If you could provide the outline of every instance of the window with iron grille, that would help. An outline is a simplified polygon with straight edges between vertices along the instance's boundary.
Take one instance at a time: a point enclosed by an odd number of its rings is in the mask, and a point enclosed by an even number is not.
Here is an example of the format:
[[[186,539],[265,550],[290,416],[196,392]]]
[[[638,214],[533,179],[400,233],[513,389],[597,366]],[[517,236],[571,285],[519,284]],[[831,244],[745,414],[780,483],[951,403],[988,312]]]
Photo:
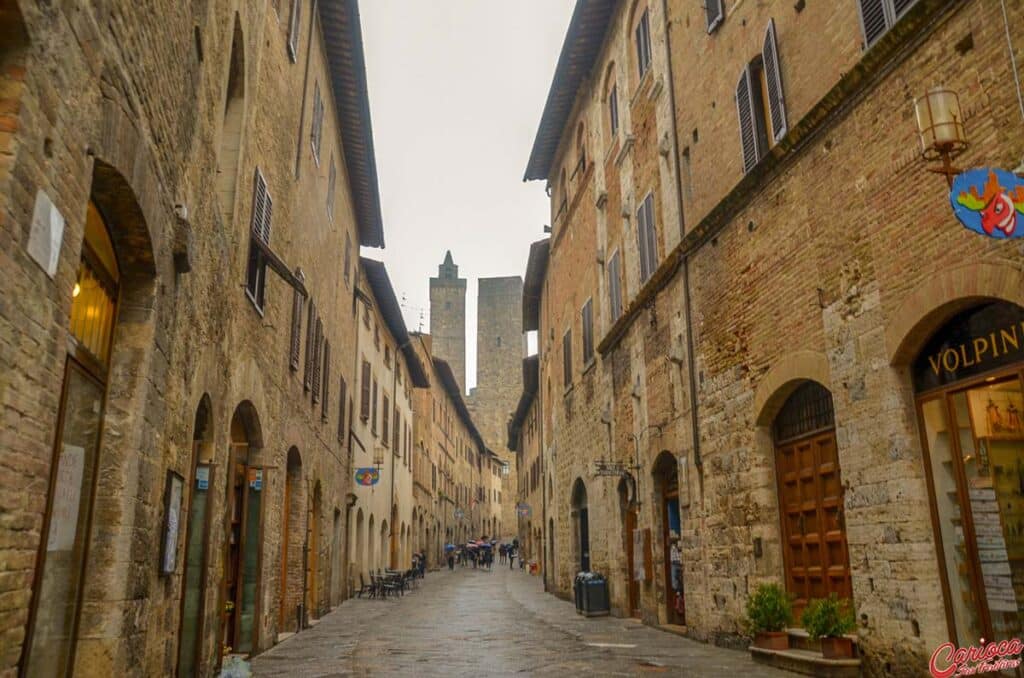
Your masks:
[[[649,20],[649,11],[645,9],[635,29],[635,34],[639,73],[639,77],[645,75],[649,68],[651,63],[650,29]]]
[[[299,35],[300,13],[302,0],[292,0],[289,25],[288,42],[288,53],[290,58],[293,63],[297,61]]]
[[[777,443],[791,440],[835,427],[832,396],[828,389],[816,382],[808,381],[800,385],[787,399],[775,419],[774,426],[774,436]]]
[[[318,83],[315,83],[313,108],[312,117],[311,144],[314,158],[318,166],[320,161],[320,154],[324,114],[324,106]]]
[[[588,299],[584,305],[581,312],[582,335],[583,351],[583,366],[588,365],[594,357],[593,346],[593,329],[592,306],[592,300]]]
[[[301,335],[301,318],[303,311],[303,297],[299,290],[293,290],[293,301],[292,318],[289,351],[289,366],[292,371],[297,371],[300,363]]]
[[[870,48],[898,21],[904,16],[917,0],[859,0],[861,23],[865,39],[865,49]]]
[[[253,205],[251,220],[249,252],[246,281],[246,294],[259,312],[263,312],[265,297],[267,269],[268,263],[265,248],[269,247],[272,217],[272,200],[269,194],[266,181],[257,167],[254,176]]]

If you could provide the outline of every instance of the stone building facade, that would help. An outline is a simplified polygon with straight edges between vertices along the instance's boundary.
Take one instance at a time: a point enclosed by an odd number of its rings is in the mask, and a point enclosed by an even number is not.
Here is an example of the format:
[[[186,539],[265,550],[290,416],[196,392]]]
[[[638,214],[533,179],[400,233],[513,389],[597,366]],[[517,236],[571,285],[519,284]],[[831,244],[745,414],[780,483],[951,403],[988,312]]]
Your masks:
[[[258,653],[344,599],[349,454],[346,384],[355,384],[356,328],[354,306],[358,246],[383,247],[357,2],[84,2],[71,6],[29,0],[0,1],[0,269],[9,296],[0,310],[0,463],[6,478],[0,530],[4,566],[0,674],[42,675],[213,675],[225,652]]]
[[[544,475],[541,452],[540,407],[537,391],[539,376],[539,357],[534,355],[522,360],[523,391],[508,426],[508,448],[517,454],[517,490],[515,506],[517,535],[520,546],[520,557],[541,567],[542,574],[547,577],[547,565],[544,561],[545,551],[543,539],[544,499],[543,481]]]
[[[525,307],[537,313],[541,436],[554,562],[551,584],[567,596],[573,573],[585,566],[609,574],[614,611],[656,624],[684,623],[691,637],[744,647],[744,602],[760,582],[782,583],[801,609],[807,600],[833,593],[853,599],[864,668],[869,675],[921,675],[933,650],[945,641],[967,646],[980,637],[1002,639],[1020,634],[1021,592],[1013,583],[1019,541],[1011,482],[1021,458],[1019,321],[1024,259],[1013,241],[981,238],[957,224],[944,180],[926,171],[914,116],[914,99],[940,84],[958,93],[969,146],[956,162],[963,167],[1015,168],[1024,152],[1024,127],[1010,55],[1024,12],[1017,3],[955,2],[723,3],[644,0],[621,2],[579,1],[526,175],[551,185],[553,225],[548,265],[527,273]],[[672,568],[672,541],[682,557]]]
[[[476,384],[467,399],[469,408],[487,446],[508,470],[502,474],[500,511],[501,524],[510,528],[515,525],[515,498],[517,491],[516,457],[507,446],[507,427],[510,414],[514,409],[522,389],[521,374],[521,362],[526,352],[526,339],[522,327],[522,278],[517,276],[478,279]]]
[[[425,368],[415,353],[387,272],[382,262],[361,257],[359,281],[355,304],[359,321],[357,374],[353,383],[355,404],[350,426],[352,445],[351,466],[355,475],[349,514],[349,555],[350,589],[370,581],[369,575],[382,569],[405,570],[410,568],[414,549],[413,456],[413,394],[415,389],[429,387],[430,383]]]
[[[458,268],[449,249],[446,253],[444,261],[438,267],[438,276],[430,278],[430,333],[435,356],[444,360],[450,365],[454,374],[464,393],[466,388],[466,370],[465,366],[466,348],[466,313],[465,309],[466,289],[466,279],[458,276]]]

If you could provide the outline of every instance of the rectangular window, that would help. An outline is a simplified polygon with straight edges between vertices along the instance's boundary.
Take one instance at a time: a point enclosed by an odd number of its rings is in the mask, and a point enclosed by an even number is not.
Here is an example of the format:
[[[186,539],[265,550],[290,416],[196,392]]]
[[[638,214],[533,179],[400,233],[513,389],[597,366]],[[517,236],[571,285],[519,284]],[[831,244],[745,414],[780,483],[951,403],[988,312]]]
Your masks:
[[[704,4],[706,12],[707,28],[708,35],[713,33],[724,20],[724,4],[723,0],[704,0]]]
[[[301,294],[298,290],[293,290],[293,301],[292,318],[289,351],[289,364],[290,368],[293,372],[298,370],[300,361],[301,337],[301,318],[303,310],[303,298]]]
[[[360,383],[360,417],[364,423],[369,419],[370,413],[370,407],[371,391],[370,386],[371,374],[371,370],[369,362],[364,360],[362,364]]]
[[[619,119],[617,97],[617,84],[610,89],[608,100],[609,112],[610,132],[613,137],[616,134],[619,126]]]
[[[371,406],[371,433],[375,436],[377,435],[378,409],[378,385],[376,379],[373,379],[372,383]]]
[[[352,248],[352,243],[350,234],[346,232],[344,255],[344,279],[347,286],[350,281],[351,260]]]
[[[290,59],[294,64],[297,60],[299,35],[300,12],[302,0],[292,0],[289,26],[288,43],[288,52]]]
[[[333,214],[335,198],[335,192],[337,173],[335,160],[332,152],[329,167],[329,179],[327,195],[327,203],[326,208],[329,218],[333,220]]]
[[[621,275],[621,262],[619,252],[617,251],[612,254],[609,260],[607,271],[607,283],[609,294],[609,311],[611,324],[613,323],[621,316],[622,312]]]
[[[637,213],[637,232],[641,283],[646,282],[653,273],[657,265],[657,253],[656,232],[653,209],[653,193],[649,193]]]
[[[899,21],[916,2],[916,0],[859,0],[861,23],[865,38],[865,49],[870,48],[898,21]]]
[[[304,390],[309,391],[312,384],[313,358],[313,346],[315,339],[315,325],[316,317],[315,305],[311,299],[308,305],[304,375],[303,380]]]
[[[382,443],[385,447],[389,445],[390,429],[390,401],[388,395],[382,395]]]
[[[312,121],[311,142],[314,159],[318,166],[320,161],[320,154],[324,113],[324,105],[322,100],[318,83],[315,83]]]
[[[572,383],[572,347],[571,330],[567,330],[563,337],[563,371],[564,385],[567,390]]]
[[[311,387],[312,395],[312,402],[317,403],[320,399],[320,395],[322,371],[322,364],[324,337],[322,320],[318,317],[316,322],[316,326],[314,344],[313,367],[312,383]]]
[[[393,415],[393,450],[396,455],[401,454],[401,417],[396,403]]]
[[[765,36],[761,54],[743,70],[736,87],[736,97],[744,174],[753,169],[767,153],[769,148],[780,141],[788,132],[774,20],[770,20]]]
[[[593,348],[592,299],[588,299],[584,305],[581,312],[583,352],[583,366],[588,365],[594,357]]]
[[[269,194],[266,181],[257,167],[254,177],[253,203],[251,221],[249,253],[246,282],[246,294],[259,312],[263,312],[265,298],[267,259],[264,249],[269,246],[272,216],[272,200]]]
[[[649,11],[645,9],[636,27],[636,43],[639,71],[641,78],[649,69],[651,62],[650,30],[649,21]]]
[[[345,411],[345,406],[347,398],[347,385],[343,375],[340,379],[339,390],[339,397],[338,428],[337,433],[339,442],[343,444],[346,442]]]
[[[329,342],[325,339],[324,343],[323,374],[323,391],[321,405],[321,418],[324,423],[328,420],[329,387],[330,379],[330,347]]]

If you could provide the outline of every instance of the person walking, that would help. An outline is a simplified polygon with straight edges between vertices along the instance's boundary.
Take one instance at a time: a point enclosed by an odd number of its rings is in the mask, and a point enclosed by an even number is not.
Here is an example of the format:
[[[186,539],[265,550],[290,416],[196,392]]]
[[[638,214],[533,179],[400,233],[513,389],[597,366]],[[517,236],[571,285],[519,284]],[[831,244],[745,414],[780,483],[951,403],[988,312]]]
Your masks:
[[[455,560],[455,556],[453,551],[449,551],[447,558],[448,566],[450,571],[454,571]]]
[[[513,570],[514,561],[517,555],[516,551],[513,547],[509,552],[509,560],[510,570]]]

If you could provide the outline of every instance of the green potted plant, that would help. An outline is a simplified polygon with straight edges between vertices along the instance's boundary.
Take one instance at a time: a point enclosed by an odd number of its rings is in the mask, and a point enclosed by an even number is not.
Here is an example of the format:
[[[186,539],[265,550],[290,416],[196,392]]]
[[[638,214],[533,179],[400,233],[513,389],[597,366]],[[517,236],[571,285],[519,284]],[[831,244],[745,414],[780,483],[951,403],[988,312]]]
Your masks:
[[[846,636],[855,630],[856,624],[852,603],[847,599],[840,599],[833,593],[829,598],[811,600],[802,614],[802,625],[810,637],[820,640],[823,657],[831,659],[849,658],[853,656],[852,640]]]
[[[792,607],[790,599],[784,590],[777,584],[761,584],[747,601],[748,629],[754,637],[754,647],[776,650],[784,650],[789,648],[789,637],[786,629],[792,621]]]

